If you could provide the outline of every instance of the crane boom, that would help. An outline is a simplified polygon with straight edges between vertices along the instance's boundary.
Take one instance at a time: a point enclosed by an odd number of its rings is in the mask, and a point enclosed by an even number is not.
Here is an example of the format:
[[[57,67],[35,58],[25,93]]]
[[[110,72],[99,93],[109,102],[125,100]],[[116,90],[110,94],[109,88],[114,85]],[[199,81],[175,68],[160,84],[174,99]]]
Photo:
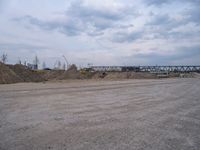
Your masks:
[[[69,67],[69,63],[65,56],[63,54],[63,58],[64,58],[67,65],[67,70]]]

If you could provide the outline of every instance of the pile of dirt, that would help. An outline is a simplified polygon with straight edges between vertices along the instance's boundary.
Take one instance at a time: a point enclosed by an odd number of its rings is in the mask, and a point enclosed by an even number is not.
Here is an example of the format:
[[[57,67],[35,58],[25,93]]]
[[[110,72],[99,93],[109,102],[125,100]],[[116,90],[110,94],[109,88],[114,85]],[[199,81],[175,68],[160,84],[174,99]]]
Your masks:
[[[3,84],[15,83],[22,82],[39,82],[46,81],[46,80],[43,75],[44,74],[43,72],[31,70],[25,66],[17,64],[18,65],[6,65],[2,63],[0,63],[0,83]]]
[[[68,70],[63,73],[63,74],[58,77],[60,80],[67,79],[81,79],[82,78],[80,73],[77,68],[76,65],[75,66],[74,64],[70,66]]]
[[[0,63],[0,84],[5,84],[23,82],[41,82],[49,80],[56,80],[77,79],[105,79],[109,80],[128,79],[155,79],[159,78],[158,75],[146,72],[92,72],[84,70],[80,70],[80,72],[77,68],[76,65],[71,65],[69,69],[67,71],[63,70],[39,70],[35,71],[30,69],[25,66],[17,64],[18,65],[6,65],[2,63]],[[191,73],[180,75],[180,73],[171,73],[167,76],[171,78],[176,77],[193,77],[200,78],[200,74],[196,73]]]
[[[200,73],[193,73],[193,77],[196,78],[200,79]]]
[[[48,70],[50,71],[45,71],[45,74],[42,76],[47,80],[55,80],[61,78],[59,77],[63,75],[65,71],[63,70]]]
[[[135,72],[108,72],[102,73],[104,72],[99,72],[97,73],[91,78],[96,79],[110,79],[108,80],[117,79],[154,79],[158,78],[156,74],[147,73]]]
[[[0,62],[0,84],[8,84],[13,83],[22,82],[21,78],[20,77],[16,75],[17,74],[6,65]]]
[[[19,77],[20,77],[20,79],[24,82],[40,82],[45,81],[45,78],[43,76],[43,72],[32,70],[23,65],[15,64],[17,65],[8,65],[9,68]]]
[[[46,71],[46,73],[44,75],[45,79],[50,80],[59,80],[74,79],[91,79],[95,73],[82,70],[78,70],[76,66],[76,64],[75,66],[74,64],[70,66],[69,69],[65,71],[66,70],[52,70]]]

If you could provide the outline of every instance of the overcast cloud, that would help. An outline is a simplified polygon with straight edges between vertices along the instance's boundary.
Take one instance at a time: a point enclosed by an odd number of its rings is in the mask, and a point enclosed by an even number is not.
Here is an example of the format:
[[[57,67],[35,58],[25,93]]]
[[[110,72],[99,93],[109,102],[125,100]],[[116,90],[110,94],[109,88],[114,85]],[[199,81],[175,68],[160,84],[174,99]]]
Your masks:
[[[89,63],[96,65],[180,65],[184,64],[191,65],[200,65],[200,0],[107,0],[41,0],[0,0],[0,53],[8,53],[9,63],[15,63],[19,60],[32,62],[33,56],[38,55],[42,64],[44,60],[51,68],[55,61],[59,59],[63,61],[62,55],[66,56],[70,63],[75,63],[79,66],[85,66]]]

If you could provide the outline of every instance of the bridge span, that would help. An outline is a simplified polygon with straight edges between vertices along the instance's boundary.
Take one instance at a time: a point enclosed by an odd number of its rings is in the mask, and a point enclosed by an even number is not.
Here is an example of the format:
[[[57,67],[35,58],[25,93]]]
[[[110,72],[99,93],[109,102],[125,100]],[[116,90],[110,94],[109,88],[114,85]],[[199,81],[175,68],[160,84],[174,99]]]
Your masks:
[[[187,65],[189,66],[92,66],[89,68],[95,71],[122,71],[120,72],[127,71],[144,72],[200,72],[200,65],[196,66],[191,66]]]

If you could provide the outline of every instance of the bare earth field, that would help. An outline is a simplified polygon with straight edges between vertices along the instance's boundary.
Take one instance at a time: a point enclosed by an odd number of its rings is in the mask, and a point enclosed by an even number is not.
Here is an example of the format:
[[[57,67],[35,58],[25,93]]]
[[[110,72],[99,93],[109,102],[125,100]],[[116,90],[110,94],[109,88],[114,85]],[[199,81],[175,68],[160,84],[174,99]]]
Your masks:
[[[109,150],[126,150],[130,149],[137,150],[200,150],[200,79],[165,79],[163,80],[135,80],[113,81],[73,81],[44,83],[29,83],[5,85],[0,85],[0,150],[43,150],[47,149],[62,150],[66,149],[73,150]]]

